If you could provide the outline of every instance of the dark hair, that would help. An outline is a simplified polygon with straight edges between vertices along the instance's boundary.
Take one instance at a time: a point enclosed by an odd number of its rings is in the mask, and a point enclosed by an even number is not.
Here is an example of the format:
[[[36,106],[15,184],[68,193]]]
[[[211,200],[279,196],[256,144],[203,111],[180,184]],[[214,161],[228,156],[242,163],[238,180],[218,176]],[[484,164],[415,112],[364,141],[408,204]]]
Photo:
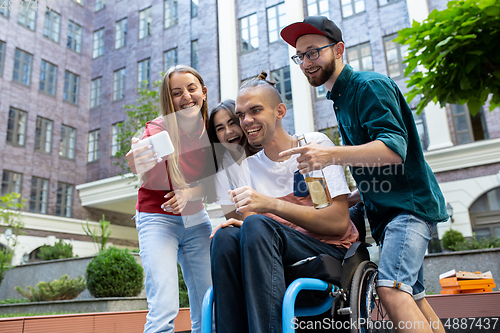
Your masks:
[[[266,79],[268,75],[266,71],[262,71],[258,76],[245,80],[240,86],[239,91],[244,89],[256,87],[261,86],[267,87],[271,91],[273,92],[274,106],[284,102],[283,101],[280,94],[276,87],[276,82],[273,82]]]
[[[217,169],[222,163],[222,159],[224,154],[227,149],[221,144],[217,136],[215,126],[215,115],[221,110],[227,110],[230,117],[236,125],[240,126],[239,118],[235,115],[235,101],[229,99],[221,102],[217,105],[211,110],[208,122],[208,127],[207,132],[210,140],[214,147],[216,163]],[[246,135],[243,146],[245,150],[246,156],[250,156],[261,150],[261,147],[254,147],[249,144]]]

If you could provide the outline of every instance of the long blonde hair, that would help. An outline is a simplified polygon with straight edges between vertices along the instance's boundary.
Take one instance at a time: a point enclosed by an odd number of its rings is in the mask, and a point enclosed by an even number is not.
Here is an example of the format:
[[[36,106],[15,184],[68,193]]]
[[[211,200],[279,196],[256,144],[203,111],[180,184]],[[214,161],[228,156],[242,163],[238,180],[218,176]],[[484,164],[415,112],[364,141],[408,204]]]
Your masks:
[[[183,65],[177,65],[169,68],[163,77],[160,89],[160,102],[161,114],[164,118],[165,125],[170,136],[175,150],[174,153],[168,156],[168,160],[170,179],[172,182],[172,186],[178,188],[186,188],[188,185],[180,169],[179,164],[180,140],[179,135],[177,118],[176,117],[171,94],[170,83],[170,77],[175,73],[189,73],[196,77],[204,90],[206,87],[201,76],[194,68]],[[204,100],[200,111],[205,125],[202,134],[202,136],[208,124],[208,109],[206,100]],[[167,117],[168,115],[168,121],[165,121]]]

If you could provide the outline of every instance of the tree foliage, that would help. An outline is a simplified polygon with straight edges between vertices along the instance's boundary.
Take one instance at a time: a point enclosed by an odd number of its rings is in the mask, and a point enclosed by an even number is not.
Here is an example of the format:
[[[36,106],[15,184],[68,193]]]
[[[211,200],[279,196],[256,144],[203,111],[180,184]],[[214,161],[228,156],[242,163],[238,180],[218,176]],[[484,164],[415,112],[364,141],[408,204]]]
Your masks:
[[[407,66],[404,76],[410,76],[408,85],[411,89],[407,94],[409,102],[418,95],[423,95],[416,109],[419,114],[429,102],[439,102],[443,108],[447,103],[454,104],[467,104],[472,115],[476,115],[491,93],[490,111],[500,105],[500,37],[500,2],[496,0],[461,0],[448,2],[448,8],[441,11],[433,10],[425,21],[421,23],[414,21],[411,27],[402,29],[395,41],[404,44],[409,44],[409,54],[405,62]],[[418,65],[422,65],[426,71],[412,73]]]

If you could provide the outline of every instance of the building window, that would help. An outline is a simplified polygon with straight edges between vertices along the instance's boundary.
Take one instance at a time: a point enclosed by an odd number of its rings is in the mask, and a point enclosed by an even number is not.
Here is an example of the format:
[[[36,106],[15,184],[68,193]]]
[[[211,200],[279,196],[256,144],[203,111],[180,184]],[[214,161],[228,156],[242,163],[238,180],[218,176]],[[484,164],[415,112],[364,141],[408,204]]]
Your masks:
[[[95,0],[95,12],[97,12],[105,8],[106,2],[105,0]]]
[[[84,4],[84,0],[72,0],[72,1],[77,3],[81,5],[82,7]]]
[[[191,0],[191,18],[194,18],[198,16],[198,0]]]
[[[324,85],[320,85],[322,86],[315,87],[316,99],[326,98],[327,89],[326,89]]]
[[[18,23],[34,31],[35,29],[36,15],[37,7],[37,3],[33,1],[16,1],[17,6],[21,5],[22,9],[18,11]],[[12,6],[12,1],[10,3]]]
[[[290,74],[290,70],[289,65],[280,69],[271,72],[272,78],[276,83],[276,88],[280,94],[284,104],[289,108],[293,108],[292,98],[291,81]]]
[[[50,95],[55,96],[56,88],[57,68],[58,67],[44,60],[42,60],[41,63],[40,75],[39,90],[45,93]]]
[[[93,162],[98,160],[99,156],[99,137],[100,131],[98,128],[97,130],[91,131],[88,134],[88,153],[87,162]]]
[[[406,64],[403,64],[403,59],[407,56],[408,50],[409,45],[402,45],[398,43],[393,42],[393,39],[398,36],[395,34],[384,38],[384,42],[388,72],[388,76],[395,78],[397,77],[401,77],[404,75],[404,71],[406,67]]]
[[[6,2],[5,4],[5,1],[1,3],[0,8],[0,14],[6,17],[8,17],[9,10],[7,4]]]
[[[52,40],[57,43],[59,43],[60,33],[60,28],[61,18],[60,14],[57,13],[46,8],[45,16],[44,31],[44,36],[51,39]]]
[[[373,71],[373,61],[372,59],[370,43],[365,43],[353,47],[347,48],[347,62],[352,66],[355,71]]]
[[[177,60],[178,62],[177,55],[177,48],[173,48],[164,52],[164,71],[173,66],[177,65]]]
[[[285,4],[281,2],[280,4],[267,8],[267,12],[268,32],[269,43],[273,43],[280,40],[279,35],[280,31],[285,27],[286,23],[286,19]]]
[[[90,104],[90,108],[93,108],[101,105],[101,85],[102,79],[100,76],[99,78],[93,79],[91,82],[91,93]]]
[[[122,47],[126,46],[127,25],[127,18],[125,18],[115,23],[115,49],[118,49]]]
[[[500,237],[500,187],[497,187],[481,195],[471,206],[469,210],[471,221],[472,230],[478,239],[493,237]]]
[[[61,127],[61,132],[60,145],[59,156],[64,157],[70,159],[74,159],[75,157],[76,134],[76,129],[63,124]]]
[[[365,4],[364,0],[339,0],[341,1],[342,11],[342,15],[344,18],[349,17],[354,15],[365,11]]]
[[[49,180],[33,176],[32,179],[30,198],[29,209],[30,212],[47,214],[48,197],[49,185]]]
[[[456,141],[458,145],[472,142],[480,140],[488,139],[488,133],[483,108],[481,107],[480,111],[474,116],[471,115],[466,105],[454,104],[451,107]]]
[[[199,63],[198,61],[199,57],[198,40],[194,40],[192,41],[191,42],[191,67],[192,67],[198,71],[199,70],[198,67]]]
[[[111,152],[111,156],[116,156],[117,153],[121,148],[119,140],[119,134],[121,131],[121,123],[117,123],[112,125],[112,141]]]
[[[149,7],[139,12],[139,39],[142,39],[151,35],[152,13],[151,7]]]
[[[419,115],[417,115],[416,111],[413,111],[413,115],[422,147],[423,150],[427,150],[428,144],[428,140],[426,127],[424,119],[424,112],[423,112]]]
[[[328,0],[308,0],[307,3],[307,8],[308,16],[325,16],[329,18],[329,5]]]
[[[150,74],[150,59],[145,59],[145,60],[138,62],[138,87],[145,88],[149,88]]]
[[[9,113],[7,129],[7,136],[6,141],[11,144],[15,146],[25,146],[26,133],[27,117],[27,112],[17,109],[11,107],[9,110]]]
[[[78,104],[79,82],[79,76],[75,74],[68,71],[65,71],[65,80],[64,87],[63,100],[76,105]]]
[[[119,100],[124,98],[125,84],[125,73],[126,75],[125,67],[114,72],[113,79],[113,101]]]
[[[58,182],[56,206],[55,216],[71,217],[72,207],[73,185],[65,183],[59,182]]]
[[[36,122],[35,141],[35,151],[49,154],[51,151],[52,136],[53,122],[51,120],[37,116]]]
[[[259,45],[258,34],[258,25],[257,14],[254,14],[247,16],[240,19],[241,45],[241,50],[243,53],[252,51],[258,49]]]
[[[15,53],[14,64],[13,77],[13,81],[15,81],[28,86],[30,85],[32,55],[21,50],[16,47]]]
[[[378,3],[380,7],[389,4],[399,1],[400,0],[378,0]]]
[[[1,41],[0,42],[0,78],[3,74],[3,65],[5,56],[5,42]]]
[[[178,22],[177,1],[178,0],[164,0],[164,28],[168,28],[173,26],[177,24]]]
[[[103,55],[104,53],[104,28],[103,28],[93,32],[93,59]]]
[[[67,48],[68,48],[78,53],[81,53],[82,35],[82,27],[79,25],[71,21],[69,21],[68,30]]]
[[[3,173],[2,181],[1,194],[2,196],[13,192],[21,194],[22,177],[22,173],[17,173],[12,171],[4,170]]]

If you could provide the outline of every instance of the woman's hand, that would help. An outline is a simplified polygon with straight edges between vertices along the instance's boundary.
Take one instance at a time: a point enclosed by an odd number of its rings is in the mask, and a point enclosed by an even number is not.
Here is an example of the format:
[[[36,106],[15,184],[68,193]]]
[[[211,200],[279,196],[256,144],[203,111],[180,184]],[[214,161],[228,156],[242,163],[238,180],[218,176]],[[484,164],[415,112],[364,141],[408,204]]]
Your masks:
[[[181,214],[187,203],[192,197],[191,188],[184,189],[172,191],[166,194],[165,197],[168,200],[160,206],[165,212],[171,212],[177,214]]]
[[[210,239],[212,239],[217,231],[218,230],[221,228],[230,227],[241,227],[244,221],[233,218],[229,218],[231,219],[225,221],[225,222],[220,223],[217,227],[214,228],[210,236]]]
[[[158,163],[162,161],[162,157],[158,157],[158,153],[153,153],[152,145],[148,145],[133,150],[131,149],[126,155],[127,163],[131,170],[135,174],[140,174],[148,171],[154,167]],[[140,141],[138,138],[132,138],[131,143],[134,144]]]

